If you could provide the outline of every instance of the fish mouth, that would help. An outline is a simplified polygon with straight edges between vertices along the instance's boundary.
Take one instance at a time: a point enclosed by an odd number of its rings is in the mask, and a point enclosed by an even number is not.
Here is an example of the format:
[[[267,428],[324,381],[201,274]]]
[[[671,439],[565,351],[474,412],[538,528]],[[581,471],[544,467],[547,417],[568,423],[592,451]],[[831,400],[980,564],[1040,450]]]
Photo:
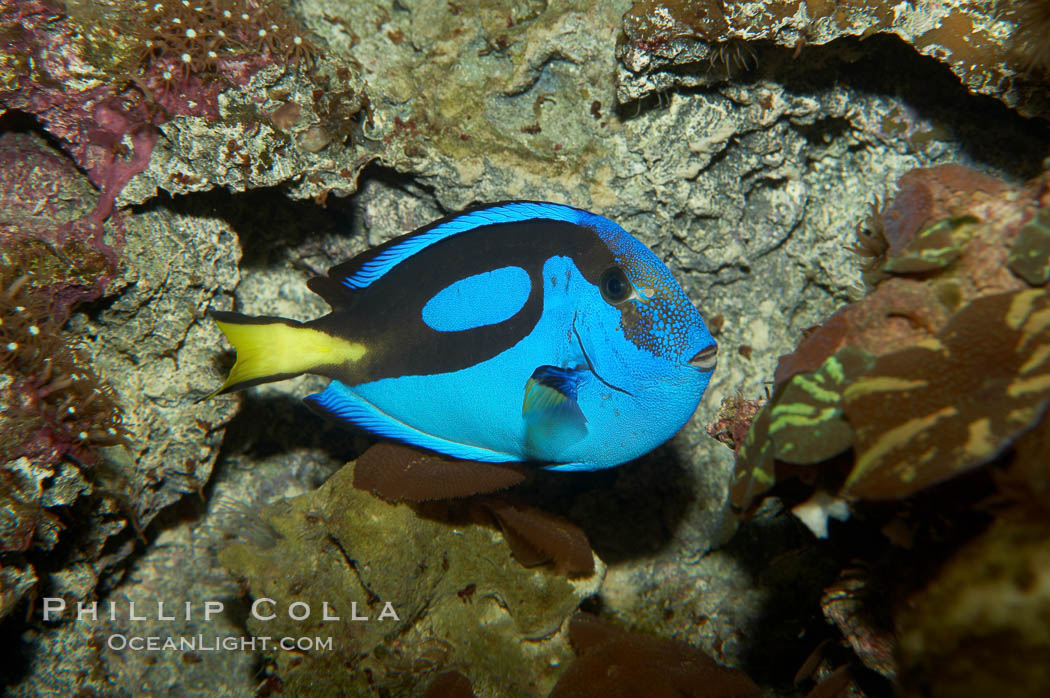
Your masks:
[[[717,345],[713,344],[702,349],[687,362],[692,366],[706,372],[711,372],[716,368],[717,362]]]
[[[572,329],[577,341],[578,345],[590,371],[594,374],[601,383],[613,390],[629,395],[633,395],[632,393],[609,382],[600,375],[596,370],[593,362],[589,356],[585,348],[581,337],[576,327],[576,314],[574,314],[572,325]]]

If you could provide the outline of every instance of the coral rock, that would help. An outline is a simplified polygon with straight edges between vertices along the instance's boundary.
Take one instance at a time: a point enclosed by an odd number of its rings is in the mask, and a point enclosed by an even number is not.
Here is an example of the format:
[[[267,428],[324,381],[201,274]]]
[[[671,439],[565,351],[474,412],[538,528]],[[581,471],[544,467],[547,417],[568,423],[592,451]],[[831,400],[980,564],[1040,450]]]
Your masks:
[[[332,476],[322,488],[260,512],[278,536],[271,544],[235,542],[220,552],[220,561],[246,583],[252,597],[274,599],[279,609],[301,600],[314,609],[310,621],[295,621],[282,614],[272,621],[248,620],[248,631],[256,635],[316,635],[333,638],[332,651],[313,653],[269,651],[287,693],[319,695],[372,694],[382,688],[394,695],[408,695],[430,682],[430,673],[454,666],[470,680],[479,695],[542,695],[554,684],[554,667],[568,658],[568,648],[559,629],[583,598],[596,592],[605,570],[574,583],[543,570],[522,568],[495,530],[477,525],[458,526],[422,517],[409,505],[388,503],[354,487],[352,464]],[[324,602],[343,622],[322,622],[320,612]],[[398,618],[378,619],[388,601]],[[354,608],[358,616],[369,616],[369,621],[349,622]]]
[[[727,63],[747,63],[748,47],[743,42],[768,42],[793,52],[809,45],[823,45],[849,37],[863,39],[878,34],[895,35],[921,53],[947,65],[970,92],[996,97],[1027,115],[1050,116],[1050,94],[1044,82],[1029,74],[1029,60],[1016,55],[1011,37],[1017,31],[1022,43],[1031,43],[1030,13],[1019,12],[1011,5],[1036,5],[1040,3],[1010,3],[1004,12],[993,3],[971,3],[958,0],[936,3],[852,2],[828,2],[824,0],[793,0],[759,3],[725,3],[712,0],[637,0],[624,16],[624,37],[618,49],[622,66],[618,96],[621,103],[644,96],[649,85],[665,88],[675,85],[696,86],[724,78],[726,70],[696,71],[695,65],[723,68]],[[1045,33],[1045,21],[1034,31]]]

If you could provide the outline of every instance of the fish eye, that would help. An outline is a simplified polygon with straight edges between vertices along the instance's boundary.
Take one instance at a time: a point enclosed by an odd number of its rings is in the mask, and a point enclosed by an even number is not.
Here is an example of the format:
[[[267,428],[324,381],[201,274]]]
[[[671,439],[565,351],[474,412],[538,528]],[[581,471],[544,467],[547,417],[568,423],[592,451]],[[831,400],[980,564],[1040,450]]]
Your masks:
[[[611,267],[604,272],[599,282],[599,287],[603,298],[608,302],[615,305],[624,302],[633,296],[633,287],[620,267]]]

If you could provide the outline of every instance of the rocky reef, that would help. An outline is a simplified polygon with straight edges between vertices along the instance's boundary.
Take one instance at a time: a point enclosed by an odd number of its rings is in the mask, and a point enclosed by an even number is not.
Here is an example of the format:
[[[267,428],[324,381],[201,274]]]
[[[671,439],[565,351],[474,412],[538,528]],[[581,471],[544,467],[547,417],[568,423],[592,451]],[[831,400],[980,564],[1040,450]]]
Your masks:
[[[0,677],[10,695],[611,695],[663,690],[693,695],[949,696],[1045,693],[1047,586],[1050,210],[1046,3],[712,2],[190,0],[185,2],[0,0],[0,368],[0,622],[8,658]],[[563,201],[616,219],[667,262],[718,338],[721,358],[703,406],[673,441],[635,462],[604,473],[499,473],[378,450],[372,437],[323,423],[297,400],[324,383],[310,376],[206,400],[231,360],[209,310],[313,319],[327,310],[305,281],[362,251],[472,203],[516,199]],[[420,469],[437,469],[441,482],[422,483]]]
[[[1049,189],[1045,178],[1018,189],[955,164],[911,171],[899,180],[896,198],[882,210],[875,210],[860,232],[858,251],[867,259],[865,275],[874,287],[860,300],[836,311],[822,325],[812,328],[796,350],[778,361],[775,392],[742,443],[732,501],[742,509],[774,479],[773,461],[805,466],[827,461],[852,448],[855,463],[835,494],[845,499],[891,499],[905,497],[993,460],[1040,421],[1050,398],[1043,355],[1047,340],[1045,286],[1050,279],[1050,239],[1043,201]]]
[[[882,531],[887,544],[856,554],[850,568],[862,560],[862,574],[845,573],[825,591],[824,608],[868,668],[900,681],[910,695],[973,695],[1000,682],[1018,687],[1018,696],[1047,684],[1041,669],[1022,658],[1045,650],[1045,637],[1026,628],[1026,617],[1047,613],[1037,572],[1013,574],[1015,589],[1000,580],[1000,566],[1037,570],[1043,551],[1020,543],[1045,527],[1047,407],[1050,403],[1050,313],[1046,175],[1017,188],[954,164],[910,171],[899,180],[895,198],[860,225],[856,250],[864,259],[869,292],[808,331],[797,349],[779,359],[772,396],[756,411],[756,402],[727,402],[712,432],[737,450],[737,466],[729,498],[740,511],[750,510],[780,482],[793,481],[786,498],[796,516],[821,538],[829,537],[829,520],[855,518]],[[991,614],[983,605],[1017,593],[1026,599],[1009,610]],[[969,624],[944,645],[945,623],[951,623],[956,605]],[[1012,676],[977,668],[982,662],[1011,662]],[[986,594],[973,610],[966,607],[971,593]],[[991,637],[1009,638],[999,647]]]
[[[945,64],[971,92],[996,98],[1028,115],[1047,115],[1049,93],[1041,74],[1050,66],[1046,60],[1047,10],[1042,2],[969,3],[952,1],[943,3],[839,2],[792,0],[784,2],[750,2],[638,0],[624,16],[624,30],[617,54],[621,61],[620,99],[638,99],[650,91],[711,84],[760,60],[796,59],[802,51],[854,38],[865,39],[878,35],[896,38],[917,52]]]
[[[323,621],[303,623],[288,616],[272,620],[248,619],[247,630],[257,636],[327,635],[335,639],[332,651],[309,654],[274,652],[274,671],[288,692],[298,695],[366,695],[376,685],[397,694],[411,693],[421,679],[437,669],[458,669],[483,694],[545,695],[550,690],[557,668],[570,654],[560,629],[582,601],[599,589],[604,572],[599,561],[597,570],[575,582],[540,569],[528,569],[516,561],[499,533],[470,521],[442,520],[423,516],[408,505],[391,504],[353,487],[353,467],[340,468],[320,489],[275,506],[263,514],[263,523],[272,530],[272,540],[230,544],[220,553],[220,562],[247,583],[251,597],[307,604],[313,615],[327,603],[334,615],[350,620],[350,626]]]

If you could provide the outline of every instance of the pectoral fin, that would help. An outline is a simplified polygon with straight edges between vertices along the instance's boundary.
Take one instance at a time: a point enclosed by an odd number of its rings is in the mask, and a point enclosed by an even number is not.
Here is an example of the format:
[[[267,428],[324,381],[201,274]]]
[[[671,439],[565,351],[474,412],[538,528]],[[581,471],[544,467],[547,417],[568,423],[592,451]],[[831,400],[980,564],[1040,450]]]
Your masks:
[[[526,428],[526,444],[539,460],[557,460],[561,451],[583,439],[587,433],[587,421],[577,402],[577,390],[582,377],[582,371],[577,369],[565,369],[552,366],[540,366],[526,382],[522,413]]]

